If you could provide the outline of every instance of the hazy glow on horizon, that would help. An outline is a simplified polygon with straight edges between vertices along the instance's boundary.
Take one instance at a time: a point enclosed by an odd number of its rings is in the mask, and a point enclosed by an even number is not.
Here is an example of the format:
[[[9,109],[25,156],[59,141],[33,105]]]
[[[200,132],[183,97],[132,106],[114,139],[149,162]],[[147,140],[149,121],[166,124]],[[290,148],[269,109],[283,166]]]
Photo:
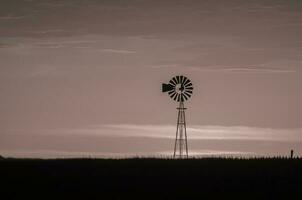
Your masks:
[[[152,156],[171,155],[175,136],[175,126],[171,125],[151,125],[110,124],[106,125],[97,125],[82,129],[42,129],[29,132],[22,130],[12,130],[2,137],[2,151],[6,156],[39,157],[75,157],[79,156],[86,157],[113,157],[136,156]],[[212,155],[257,156],[272,155],[287,155],[288,147],[293,148],[299,152],[302,150],[302,129],[278,129],[247,127],[197,126],[192,125],[188,128],[188,132],[190,151],[190,155],[195,156],[199,155],[203,156]]]

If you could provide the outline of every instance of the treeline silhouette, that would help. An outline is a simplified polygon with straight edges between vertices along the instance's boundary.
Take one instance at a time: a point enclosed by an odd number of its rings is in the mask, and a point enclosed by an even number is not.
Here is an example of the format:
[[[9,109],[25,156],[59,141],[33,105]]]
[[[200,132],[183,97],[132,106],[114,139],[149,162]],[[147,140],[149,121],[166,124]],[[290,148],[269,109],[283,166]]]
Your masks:
[[[0,160],[1,195],[7,197],[3,199],[105,199],[198,199],[290,199],[298,195],[298,200],[302,190],[302,158],[258,158],[250,159],[228,158],[212,158],[176,160],[168,159],[136,158],[130,159],[51,159],[47,160],[41,159],[12,159],[6,158]]]

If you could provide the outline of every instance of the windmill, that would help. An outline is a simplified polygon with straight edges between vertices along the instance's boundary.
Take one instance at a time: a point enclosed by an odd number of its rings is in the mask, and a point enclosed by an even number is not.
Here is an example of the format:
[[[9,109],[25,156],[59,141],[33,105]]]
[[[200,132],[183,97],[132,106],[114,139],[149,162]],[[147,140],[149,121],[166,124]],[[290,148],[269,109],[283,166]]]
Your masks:
[[[171,98],[175,101],[179,102],[178,112],[177,125],[175,142],[173,158],[188,158],[188,151],[187,136],[186,127],[185,112],[186,108],[184,106],[184,101],[188,100],[192,95],[193,93],[193,85],[191,81],[187,77],[183,76],[175,76],[170,80],[168,84],[163,83],[162,86],[162,92],[167,92]]]

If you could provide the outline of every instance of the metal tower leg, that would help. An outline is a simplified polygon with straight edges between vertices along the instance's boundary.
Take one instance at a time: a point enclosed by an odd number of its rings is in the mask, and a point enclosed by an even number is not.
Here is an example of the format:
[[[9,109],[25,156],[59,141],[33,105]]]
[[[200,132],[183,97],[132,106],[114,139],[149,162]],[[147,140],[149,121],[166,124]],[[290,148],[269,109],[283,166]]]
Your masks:
[[[177,126],[175,144],[174,149],[174,153],[173,158],[188,158],[188,152],[187,135],[186,128],[185,111],[184,104],[181,100],[179,106],[177,109],[178,109],[178,113]]]

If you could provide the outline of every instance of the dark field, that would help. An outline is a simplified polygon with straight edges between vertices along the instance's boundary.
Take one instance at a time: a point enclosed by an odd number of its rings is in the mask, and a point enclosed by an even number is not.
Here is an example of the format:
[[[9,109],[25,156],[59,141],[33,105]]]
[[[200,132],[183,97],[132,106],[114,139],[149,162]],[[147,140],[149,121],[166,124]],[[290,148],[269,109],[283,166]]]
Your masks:
[[[118,160],[110,159],[68,159],[48,160],[26,159],[4,159],[0,160],[1,195],[7,197],[3,199],[123,199],[170,199],[174,198],[195,199],[301,199],[302,192],[302,159],[231,159],[206,158],[202,159],[175,160],[163,159],[122,159]]]

